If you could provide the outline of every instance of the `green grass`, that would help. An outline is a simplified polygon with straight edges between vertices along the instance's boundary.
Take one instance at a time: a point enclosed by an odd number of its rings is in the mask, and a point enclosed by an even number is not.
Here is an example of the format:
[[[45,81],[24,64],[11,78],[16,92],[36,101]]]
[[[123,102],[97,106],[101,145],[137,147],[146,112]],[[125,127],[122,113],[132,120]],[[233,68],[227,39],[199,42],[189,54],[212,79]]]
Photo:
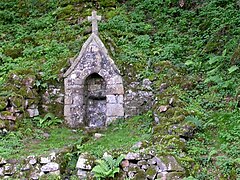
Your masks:
[[[32,153],[36,154],[40,154],[48,152],[51,150],[61,149],[62,148],[67,146],[71,146],[75,144],[76,143],[80,143],[82,139],[82,133],[80,132],[73,132],[72,130],[65,127],[59,127],[52,129],[49,131],[50,137],[46,139],[40,140],[34,140],[33,138],[32,143],[30,140],[30,145],[25,139],[24,142],[25,142],[24,145],[27,149],[24,150],[23,154],[27,153],[32,154]]]
[[[48,153],[53,150],[60,149],[69,146],[77,145],[78,152],[87,152],[97,157],[101,157],[105,151],[110,151],[116,153],[121,153],[126,152],[135,144],[140,141],[147,140],[151,138],[152,131],[152,119],[149,114],[141,116],[137,116],[128,120],[119,120],[112,124],[105,130],[89,130],[84,132],[80,130],[74,131],[66,127],[60,126],[51,126],[47,128],[40,128],[36,126],[36,122],[31,120],[25,120],[21,126],[17,131],[8,133],[6,136],[1,136],[0,147],[0,157],[8,158],[18,158],[25,157],[31,155],[40,155]],[[99,132],[104,135],[99,139],[95,139],[92,132]],[[81,142],[86,141],[83,143]]]
[[[148,140],[150,139],[152,134],[151,135],[152,119],[147,115],[143,115],[145,116],[137,116],[137,117],[126,120],[120,120],[111,125],[105,132],[102,132],[103,136],[99,139],[91,138],[88,142],[78,146],[78,151],[81,152],[87,152],[99,158],[102,157],[103,153],[105,152],[109,152],[116,153],[116,155],[118,155],[122,153],[125,153],[130,150],[131,147],[139,141]]]
[[[217,177],[224,179],[235,179],[240,178],[240,160],[239,156],[240,148],[240,111],[236,111],[232,112],[218,112],[210,113],[200,132],[197,133],[194,139],[188,142],[188,154],[195,159],[195,167],[200,168],[200,172],[195,173],[196,178],[209,180],[214,179]]]
[[[53,150],[55,150],[74,145],[76,143],[81,143],[83,135],[81,131],[73,131],[65,127],[58,126],[54,126],[54,127],[42,129],[34,128],[35,127],[27,128],[24,132],[21,128],[15,132],[11,132],[4,137],[1,137],[0,146],[0,156],[8,159],[15,158],[20,158],[25,157],[31,155],[40,155],[48,153]]]
[[[196,117],[202,124],[200,130],[189,144],[187,153],[194,157],[199,171],[192,170],[199,179],[234,179],[239,171],[236,167],[239,151],[239,113],[233,110],[239,108],[240,81],[239,82],[240,52],[239,1],[235,0],[217,0],[185,1],[184,7],[179,7],[178,0],[146,0],[112,1],[103,5],[103,1],[90,2],[84,1],[78,4],[75,0],[49,1],[33,1],[26,3],[13,0],[1,0],[0,8],[0,88],[9,93],[19,95],[19,90],[14,88],[8,88],[12,81],[8,84],[4,85],[11,73],[18,71],[18,75],[24,77],[32,76],[36,77],[35,90],[44,89],[52,81],[57,80],[62,69],[67,69],[68,65],[67,60],[77,54],[81,46],[89,35],[87,30],[92,26],[86,21],[82,20],[91,14],[92,9],[98,9],[98,14],[104,17],[99,24],[100,36],[120,69],[126,74],[133,73],[133,77],[147,78],[155,80],[159,78],[159,74],[163,74],[161,62],[168,61],[181,70],[181,75],[193,77],[186,81],[185,88],[179,81],[179,86],[186,94],[187,98],[183,99],[188,109],[194,111]],[[56,126],[52,129],[34,128],[27,126],[0,138],[0,156],[9,157],[26,156],[31,150],[37,153],[43,153],[55,148],[81,141],[81,132],[75,133],[67,129]],[[97,140],[92,138],[84,144],[78,143],[79,151],[87,151],[100,157],[104,151],[126,150],[139,141],[149,138],[151,126],[139,117],[137,121],[133,119],[126,122],[113,125],[104,133],[104,137]],[[160,84],[172,79],[171,69],[166,68],[166,75],[155,90],[158,96]],[[49,132],[50,138],[43,138],[43,132]],[[130,63],[134,70],[128,69]],[[176,95],[180,95],[178,90]]]

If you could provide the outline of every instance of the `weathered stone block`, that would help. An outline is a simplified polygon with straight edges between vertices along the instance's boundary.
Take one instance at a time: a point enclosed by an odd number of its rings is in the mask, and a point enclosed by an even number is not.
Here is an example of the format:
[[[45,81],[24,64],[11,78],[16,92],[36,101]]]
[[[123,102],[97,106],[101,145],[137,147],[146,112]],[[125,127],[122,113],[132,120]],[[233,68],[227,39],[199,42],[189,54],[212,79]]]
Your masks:
[[[87,179],[87,171],[81,170],[83,169],[78,169],[77,174],[77,176],[81,179]]]
[[[64,98],[64,104],[66,105],[70,105],[74,102],[73,101],[71,96],[67,96],[67,94]]]
[[[46,164],[51,162],[51,159],[48,157],[41,157],[40,160],[41,165],[42,164]]]
[[[106,120],[105,126],[106,124],[106,126],[109,125],[117,119],[119,118],[117,117],[107,117]]]
[[[4,176],[4,167],[0,167],[0,177]]]
[[[122,104],[123,104],[123,95],[118,95],[117,98],[117,103]]]
[[[54,172],[59,170],[59,164],[54,162],[50,162],[45,165],[41,167],[41,171],[45,173],[48,172]]]
[[[170,156],[163,156],[159,158],[161,159],[161,161],[165,164],[167,169],[166,171],[170,171],[168,172],[175,171],[181,172],[185,171],[183,167],[180,166],[180,165],[175,158],[176,157]]]
[[[33,109],[27,109],[27,111],[29,115],[29,117],[34,117],[39,115],[39,112],[37,108]]]
[[[64,116],[67,117],[67,116],[70,117],[71,115],[71,110],[70,112],[71,106],[69,105],[65,105],[64,108]]]
[[[109,79],[107,82],[108,85],[122,84],[123,84],[122,77],[118,75],[114,76],[110,78]]]
[[[73,104],[78,105],[82,105],[83,103],[83,95],[79,95],[81,94],[74,96],[72,97],[73,101],[72,105]]]
[[[14,174],[16,169],[15,168],[12,164],[7,164],[3,167],[5,167],[4,175],[9,175],[10,176]]]
[[[60,170],[55,171],[49,172],[50,175],[55,175],[59,176],[60,174]]]
[[[20,170],[22,171],[26,171],[30,170],[30,165],[28,164],[26,165],[23,166],[23,168],[22,166]]]
[[[157,175],[157,179],[166,180],[167,180],[167,176],[168,172],[159,172]]]
[[[84,80],[79,78],[76,78],[74,82],[76,85],[84,85]]]
[[[94,164],[94,160],[95,160],[93,157],[86,153],[84,153],[80,155],[78,160],[76,166],[77,169],[90,170],[91,170]]]
[[[34,165],[37,163],[37,160],[35,156],[29,156],[27,157],[29,164]]]
[[[5,165],[7,162],[4,158],[0,157],[0,166]]]
[[[109,116],[114,116],[123,117],[124,115],[124,109],[122,104],[107,104],[107,110],[106,115]]]
[[[183,178],[185,174],[182,172],[170,172],[166,174],[166,179],[169,180],[167,179],[172,180],[178,180]]]
[[[138,153],[129,152],[125,157],[126,160],[133,160],[140,159],[140,154]]]
[[[114,104],[118,103],[117,102],[117,100],[116,95],[106,95],[107,101],[107,103]]]
[[[109,75],[109,71],[108,73],[105,69],[101,69],[98,74],[104,78],[106,80],[107,78],[108,80],[110,76]],[[108,81],[107,80],[107,82],[108,82]]]
[[[107,95],[114,94],[120,94],[120,95],[124,94],[124,89],[122,84],[117,84],[115,85],[107,85]]]
[[[38,180],[40,176],[39,174],[40,173],[35,171],[30,174],[30,179],[33,180]]]
[[[152,158],[154,159],[154,162],[155,160],[159,169],[159,172],[163,172],[167,170],[167,166],[161,161],[162,160],[157,157]]]

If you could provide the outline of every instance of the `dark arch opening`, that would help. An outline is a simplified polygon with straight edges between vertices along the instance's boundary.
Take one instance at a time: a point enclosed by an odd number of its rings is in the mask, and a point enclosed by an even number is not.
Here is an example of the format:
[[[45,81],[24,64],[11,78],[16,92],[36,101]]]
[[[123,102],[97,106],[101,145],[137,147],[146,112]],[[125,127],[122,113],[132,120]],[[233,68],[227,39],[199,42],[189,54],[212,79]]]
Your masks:
[[[100,127],[105,126],[106,118],[106,83],[104,79],[99,74],[95,73],[93,73],[86,78],[84,86],[84,90],[85,112],[85,125],[91,127]]]

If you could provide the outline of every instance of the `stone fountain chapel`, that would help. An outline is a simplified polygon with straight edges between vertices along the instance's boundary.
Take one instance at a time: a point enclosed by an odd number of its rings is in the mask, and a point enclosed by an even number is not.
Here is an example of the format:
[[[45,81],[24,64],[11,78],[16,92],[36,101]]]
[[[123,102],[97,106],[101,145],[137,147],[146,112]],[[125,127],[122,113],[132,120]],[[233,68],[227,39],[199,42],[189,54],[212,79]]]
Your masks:
[[[120,72],[108,54],[107,50],[98,35],[98,28],[97,21],[101,20],[101,16],[97,16],[96,11],[92,11],[92,16],[88,17],[88,21],[92,21],[92,34],[83,45],[80,52],[64,75],[65,100],[64,103],[64,116],[66,124],[71,128],[84,127],[102,127],[107,125],[116,119],[120,118],[124,118],[124,106],[123,97],[124,93],[123,82]]]

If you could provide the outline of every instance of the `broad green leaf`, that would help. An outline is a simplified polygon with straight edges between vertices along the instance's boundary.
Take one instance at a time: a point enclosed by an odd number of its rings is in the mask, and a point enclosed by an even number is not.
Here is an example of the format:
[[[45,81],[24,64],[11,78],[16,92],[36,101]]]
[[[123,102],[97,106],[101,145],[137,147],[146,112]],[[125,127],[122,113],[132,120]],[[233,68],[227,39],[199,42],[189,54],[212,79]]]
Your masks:
[[[117,174],[120,170],[120,168],[118,166],[116,169],[115,167],[112,171],[111,175],[108,176],[111,177],[113,178],[116,172]]]
[[[225,56],[227,51],[226,49],[222,52],[222,56]]]
[[[54,114],[50,113],[48,113],[44,116],[44,120],[48,120],[47,119],[51,120],[55,118]]]
[[[222,82],[222,77],[218,76],[220,75],[214,75],[216,76],[211,76],[207,78],[204,82],[206,83],[211,82],[219,83]]]
[[[208,160],[206,161],[209,161],[213,155],[217,153],[217,150],[211,150],[208,156]]]
[[[119,166],[119,165],[122,161],[124,159],[124,155],[121,154],[117,159],[115,163],[115,166]]]
[[[105,163],[109,163],[108,164],[111,169],[114,165],[115,160],[114,160],[112,156],[108,155],[106,156],[103,157],[103,159],[107,162]]]
[[[239,67],[235,65],[233,66],[231,66],[228,70],[229,74],[230,74],[237,70],[238,68],[239,70]]]
[[[213,56],[215,57],[211,57],[208,62],[210,65],[211,65],[219,61],[219,57],[217,56]]]
[[[105,171],[108,171],[109,170],[109,166],[106,161],[105,161],[101,160],[103,161],[98,165]]]
[[[196,63],[191,60],[187,60],[185,63],[185,65],[189,66],[190,65],[194,65]]]

